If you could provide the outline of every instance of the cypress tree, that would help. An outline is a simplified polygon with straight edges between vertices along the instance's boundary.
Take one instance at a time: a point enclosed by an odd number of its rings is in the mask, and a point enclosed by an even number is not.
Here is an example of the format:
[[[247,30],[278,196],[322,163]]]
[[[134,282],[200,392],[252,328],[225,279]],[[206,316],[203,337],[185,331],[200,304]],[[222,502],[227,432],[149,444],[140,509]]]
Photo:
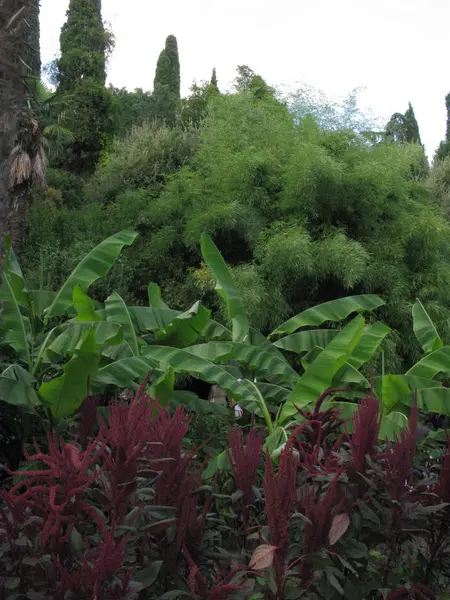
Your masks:
[[[450,93],[447,93],[445,100],[447,117],[446,124],[446,133],[445,140],[441,142],[435,156],[435,159],[442,160],[450,155]]]
[[[110,92],[105,88],[106,72],[106,54],[112,47],[112,38],[105,30],[102,18],[100,0],[70,0],[66,23],[62,27],[60,38],[61,56],[57,63],[57,75],[58,89],[68,100],[67,114],[71,122],[70,127],[75,137],[75,142],[67,149],[61,165],[76,173],[88,173],[94,171],[102,152],[111,140],[114,124],[114,100]]]
[[[165,47],[161,52],[159,56],[155,73],[154,84],[153,97],[155,117],[169,125],[173,126],[177,121],[180,111],[180,66],[176,36],[169,35],[166,40]]]
[[[421,144],[421,140],[419,128],[411,102],[410,102],[407,110],[404,114],[400,113],[394,113],[385,128],[385,136],[388,141],[403,143],[416,143]]]
[[[213,68],[212,76],[210,82],[210,86],[209,86],[211,91],[215,90],[216,91],[219,93],[220,93],[218,85],[218,81],[217,77],[216,68]]]
[[[421,139],[420,135],[419,128],[415,115],[411,102],[409,102],[409,106],[404,116],[405,122],[405,134],[406,142],[413,143],[421,144]]]

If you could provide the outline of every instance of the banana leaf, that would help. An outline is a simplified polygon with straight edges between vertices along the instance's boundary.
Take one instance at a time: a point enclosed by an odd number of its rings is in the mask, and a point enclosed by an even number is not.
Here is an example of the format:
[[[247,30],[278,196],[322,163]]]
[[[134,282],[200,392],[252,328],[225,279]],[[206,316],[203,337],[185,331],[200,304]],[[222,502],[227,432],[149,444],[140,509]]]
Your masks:
[[[290,334],[301,327],[310,326],[318,326],[325,322],[333,322],[340,321],[346,318],[354,312],[371,311],[383,305],[384,301],[376,295],[361,295],[357,296],[352,296],[330,301],[308,309],[298,314],[279,326],[271,333],[269,337],[280,334]]]
[[[163,302],[160,288],[155,282],[150,282],[148,286],[148,294],[149,306],[156,308],[168,308],[166,304]]]
[[[90,331],[94,331],[97,348],[107,345],[113,345],[118,346],[123,341],[123,334],[121,326],[116,323],[102,321],[96,322],[77,322],[72,321],[67,324],[61,334],[48,346],[47,353],[51,356],[52,354],[60,357],[64,357],[71,354],[77,349],[81,348],[86,336]]]
[[[160,369],[164,370],[170,367],[177,373],[184,373],[211,383],[217,384],[226,391],[229,396],[238,401],[248,410],[257,414],[262,414],[259,400],[249,384],[244,380],[239,382],[223,368],[210,361],[194,355],[187,350],[183,350],[161,346],[148,346],[145,352],[145,358],[149,358],[158,363]]]
[[[39,406],[41,402],[34,388],[35,380],[30,373],[17,364],[12,364],[6,368],[0,376],[0,401],[13,405],[29,409],[33,412],[35,407]]]
[[[412,308],[413,324],[413,329],[416,337],[422,346],[425,353],[429,353],[438,350],[444,346],[443,342],[438,333],[434,324],[420,301],[418,298]]]
[[[167,325],[171,323],[174,318],[183,313],[168,308],[138,307],[128,307],[128,310],[132,319],[135,330],[138,333],[163,331]]]
[[[82,290],[81,286],[77,284],[74,288],[72,298],[73,305],[77,314],[76,319],[78,321],[100,321],[101,317],[95,312],[96,309],[94,301]]]
[[[335,338],[329,343],[301,377],[290,394],[280,414],[279,424],[297,413],[296,407],[301,408],[315,402],[322,393],[331,387],[334,376],[347,361],[359,340],[364,328],[364,318],[357,316],[347,326],[343,328]]]
[[[32,366],[32,362],[28,337],[30,333],[31,335],[29,318],[23,315],[19,303],[18,298],[14,292],[12,278],[17,276],[6,271],[3,272],[2,285],[0,292],[0,300],[3,304],[2,311],[2,317],[0,326],[7,342],[17,353],[31,372]],[[18,293],[19,298],[22,295]]]
[[[349,364],[355,368],[358,369],[372,358],[375,353],[384,339],[392,330],[381,322],[377,322],[366,328],[348,361]]]
[[[294,352],[298,354],[305,352],[308,352],[317,346],[323,349],[340,331],[337,329],[312,329],[295,333],[284,337],[274,342],[274,346],[290,352]]]
[[[72,304],[72,295],[74,287],[78,284],[85,293],[90,285],[100,278],[106,276],[116,261],[123,247],[131,245],[137,236],[136,232],[129,230],[125,230],[106,239],[97,246],[83,258],[60,289],[51,305],[45,312],[45,317],[47,321],[53,317],[63,315]]]
[[[450,346],[445,346],[432,352],[416,363],[407,373],[407,375],[412,375],[431,379],[440,373],[446,374],[446,375],[450,374]]]
[[[62,375],[56,378],[42,384],[39,389],[39,393],[48,403],[55,419],[59,419],[73,415],[80,406],[83,400],[88,393],[88,382],[96,375],[100,359],[100,355],[97,350],[97,346],[94,329],[91,329],[85,337],[83,342],[80,347],[76,349],[74,355],[70,361],[64,366]]]
[[[108,322],[120,325],[122,328],[124,340],[129,344],[134,356],[139,356],[139,349],[136,334],[128,308],[120,295],[115,292],[107,298],[105,304],[106,318]]]
[[[179,348],[184,348],[194,343],[202,333],[210,319],[211,312],[197,301],[189,310],[176,316],[161,329],[155,332],[155,343]]]
[[[206,342],[208,343],[191,346],[185,350],[210,361],[216,361],[233,360],[243,365],[251,371],[277,377],[283,381],[293,384],[298,381],[299,375],[292,368],[284,357],[279,358],[278,355],[266,350],[265,346],[252,346],[248,344],[231,342]]]
[[[249,332],[249,321],[243,303],[242,299],[236,287],[230,272],[222,256],[212,240],[207,234],[203,233],[201,237],[201,247],[202,255],[216,280],[216,289],[219,294],[226,302],[230,319],[232,323],[232,329],[233,341],[243,342]]]

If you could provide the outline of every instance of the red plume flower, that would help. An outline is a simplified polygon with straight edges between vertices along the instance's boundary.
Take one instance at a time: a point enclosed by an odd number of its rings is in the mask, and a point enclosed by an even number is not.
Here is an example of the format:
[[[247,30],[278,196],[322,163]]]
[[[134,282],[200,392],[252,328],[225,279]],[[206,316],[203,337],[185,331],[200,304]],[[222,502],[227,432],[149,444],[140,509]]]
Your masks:
[[[362,473],[366,470],[366,456],[373,457],[378,439],[381,421],[381,415],[379,415],[379,404],[378,399],[373,396],[368,396],[362,401],[353,417],[353,433],[350,439],[350,444],[353,460],[356,470]]]

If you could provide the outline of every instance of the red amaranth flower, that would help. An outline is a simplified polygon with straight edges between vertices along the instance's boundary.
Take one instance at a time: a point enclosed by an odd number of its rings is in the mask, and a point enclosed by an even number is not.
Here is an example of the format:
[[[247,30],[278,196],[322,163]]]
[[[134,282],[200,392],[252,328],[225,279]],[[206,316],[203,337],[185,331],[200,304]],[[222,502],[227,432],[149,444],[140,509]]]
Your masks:
[[[379,400],[373,396],[368,396],[362,401],[353,417],[353,433],[350,439],[350,446],[353,460],[355,467],[358,472],[363,473],[366,469],[366,456],[373,457],[378,439],[382,416],[379,412]]]
[[[97,408],[100,402],[100,396],[87,396],[83,401],[79,411],[79,429],[80,443],[83,449],[85,449],[89,439],[95,436],[95,432],[97,425]]]
[[[408,491],[411,483],[413,462],[415,456],[416,444],[416,431],[418,420],[418,408],[416,402],[411,410],[408,429],[402,430],[399,436],[396,436],[394,444],[387,442],[387,447],[384,455],[385,461],[385,478],[387,487],[393,500],[399,501],[405,492]]]
[[[278,592],[281,599],[285,561],[289,543],[288,536],[288,522],[291,516],[296,499],[296,480],[298,464],[298,459],[291,445],[287,444],[281,453],[278,468],[278,476],[275,477],[273,464],[270,456],[267,452],[264,482],[267,518],[269,527],[271,544],[277,548],[274,559]]]
[[[304,529],[304,541],[303,554],[306,556],[318,551],[327,545],[327,541],[334,518],[340,512],[345,501],[345,496],[339,497],[337,487],[339,478],[343,473],[345,469],[342,468],[333,478],[324,494],[320,496],[320,491],[321,487],[306,484],[301,491],[300,498],[300,506],[306,518]],[[306,583],[311,575],[311,568],[307,563],[303,563],[302,570],[302,577]]]
[[[13,486],[9,493],[9,499],[18,507],[26,507],[45,521],[41,534],[41,544],[51,543],[52,547],[56,547],[65,540],[70,532],[70,526],[74,526],[82,513],[89,515],[102,531],[104,531],[104,523],[92,505],[88,504],[83,497],[84,492],[99,476],[103,468],[93,468],[104,459],[105,445],[97,440],[89,443],[85,451],[80,451],[75,444],[66,444],[61,440],[61,447],[55,432],[48,436],[49,454],[43,453],[35,440],[36,455],[26,455],[27,460],[43,462],[48,468],[42,470],[9,472],[25,479]]]
[[[440,498],[442,502],[450,502],[450,435],[448,431],[445,432],[447,443],[446,451],[445,452],[441,471],[439,480],[437,484],[433,487],[433,492]]]
[[[115,527],[114,524],[110,532],[105,532],[102,543],[99,543],[94,552],[86,540],[87,556],[80,555],[81,564],[78,569],[72,569],[68,571],[58,562],[56,562],[60,574],[61,584],[59,592],[74,591],[78,592],[83,591],[95,600],[106,597],[103,593],[107,584],[122,568],[126,555],[127,538],[123,537],[119,543],[115,542],[114,537]],[[111,592],[108,597],[115,597],[113,588],[119,588],[121,593],[118,597],[123,598],[127,591],[128,585],[133,573],[133,569],[127,569],[127,572],[122,574],[120,581],[108,586]]]
[[[225,600],[234,592],[244,589],[245,585],[236,585],[230,584],[232,580],[238,573],[249,570],[245,567],[236,567],[225,574],[226,570],[220,571],[214,579],[211,586],[208,586],[207,580],[200,572],[199,568],[194,562],[186,548],[184,546],[183,551],[186,560],[190,568],[189,579],[189,584],[192,596],[198,596],[200,600]]]
[[[237,487],[243,492],[243,501],[246,506],[252,504],[253,498],[252,486],[256,485],[258,467],[260,462],[262,446],[264,442],[264,435],[262,431],[256,431],[253,421],[244,444],[244,439],[242,429],[238,427],[234,427],[228,434],[228,439],[230,446],[230,450],[227,449],[227,453]]]
[[[212,495],[207,496],[201,513],[198,515],[198,502],[199,498],[198,494],[193,493],[196,488],[200,486],[202,478],[202,473],[200,469],[197,475],[193,472],[187,471],[180,487],[180,496],[183,500],[176,514],[178,520],[176,546],[177,552],[184,546],[190,547],[203,537],[204,527],[206,516],[212,500]]]
[[[387,596],[385,600],[435,600],[436,596],[435,596],[434,592],[425,586],[420,584],[414,584],[416,585],[403,586],[395,590],[391,590]]]
[[[151,422],[154,416],[157,403],[144,394],[139,401],[137,394],[129,404],[124,401],[114,401],[110,403],[108,410],[108,426],[100,416],[100,432],[107,442],[110,452],[107,463],[107,470],[99,482],[103,492],[109,500],[109,504],[106,508],[115,516],[123,517],[127,510],[129,497],[135,490],[139,468],[144,461],[149,445],[152,440],[153,427]]]

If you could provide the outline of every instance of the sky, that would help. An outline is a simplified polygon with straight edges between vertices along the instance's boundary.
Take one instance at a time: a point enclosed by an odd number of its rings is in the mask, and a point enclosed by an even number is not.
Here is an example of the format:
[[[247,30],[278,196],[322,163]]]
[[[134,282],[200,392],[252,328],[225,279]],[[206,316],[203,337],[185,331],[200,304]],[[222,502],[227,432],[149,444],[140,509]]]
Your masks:
[[[116,45],[109,67],[108,81],[117,87],[152,89],[156,61],[168,34],[177,36],[181,65],[182,93],[186,94],[192,82],[209,79],[215,66],[221,89],[228,89],[233,81],[237,64],[247,64],[273,86],[283,85],[295,89],[297,83],[313,86],[333,98],[345,96],[355,87],[362,87],[359,104],[362,109],[370,108],[376,116],[388,119],[393,112],[405,112],[411,100],[427,152],[430,158],[446,131],[445,95],[450,91],[450,70],[448,66],[448,24],[450,20],[450,0],[172,0],[168,2],[154,2],[150,0],[103,0],[103,18],[109,23],[116,38]],[[41,51],[44,65],[59,53],[59,34],[70,0],[41,0]]]

